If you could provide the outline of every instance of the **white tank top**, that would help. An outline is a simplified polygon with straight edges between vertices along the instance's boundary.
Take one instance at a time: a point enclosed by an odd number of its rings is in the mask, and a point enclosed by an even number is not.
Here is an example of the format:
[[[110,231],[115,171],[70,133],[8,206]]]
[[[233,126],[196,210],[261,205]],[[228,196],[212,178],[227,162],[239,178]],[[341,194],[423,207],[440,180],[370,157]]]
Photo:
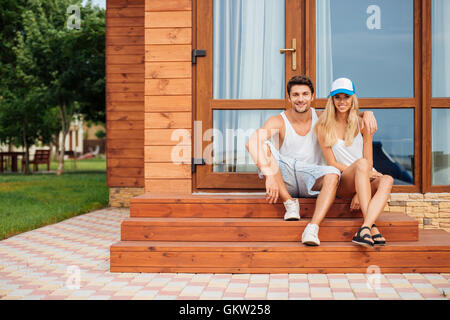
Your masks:
[[[318,121],[318,117],[315,110],[311,107],[312,113],[312,121],[311,130],[304,136],[299,135],[294,129],[285,114],[285,112],[281,113],[285,124],[285,136],[280,150],[280,154],[290,157],[309,164],[321,165],[325,165],[325,161],[315,133],[313,129]]]
[[[357,160],[363,158],[363,140],[362,136],[359,131],[358,134],[354,139],[352,145],[347,147],[344,140],[338,139],[336,143],[332,146],[332,150],[337,161],[338,162],[344,164],[345,166],[349,166]]]
[[[358,120],[358,134],[354,139],[352,145],[347,147],[344,140],[338,139],[336,143],[332,146],[332,150],[337,161],[338,162],[344,164],[345,166],[349,166],[357,160],[363,158],[363,138],[360,131],[359,122]],[[376,172],[375,167],[371,170]]]

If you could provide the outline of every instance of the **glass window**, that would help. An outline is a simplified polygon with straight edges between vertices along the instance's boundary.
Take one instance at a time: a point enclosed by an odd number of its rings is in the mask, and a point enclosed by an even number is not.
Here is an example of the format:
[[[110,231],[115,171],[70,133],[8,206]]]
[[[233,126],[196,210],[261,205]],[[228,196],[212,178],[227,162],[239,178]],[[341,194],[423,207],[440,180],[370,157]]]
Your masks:
[[[214,18],[213,71],[213,99],[285,99],[285,55],[280,54],[280,49],[285,48],[285,2],[278,0],[214,0]]]
[[[319,99],[328,97],[331,84],[336,78],[345,77],[352,79],[355,83],[358,97],[367,98],[408,98],[414,96],[414,0],[316,0],[317,26],[316,34],[317,38],[317,90]]]
[[[378,125],[378,129],[373,138],[373,154],[374,168],[381,173],[392,176],[395,180],[395,185],[410,185],[414,184],[414,109],[372,109],[377,120]]]
[[[432,3],[432,84],[433,82],[432,91],[433,97],[450,97],[450,63],[449,59],[450,51],[450,1],[446,0],[433,0]]]
[[[246,148],[246,144],[251,135],[266,122],[269,118],[282,112],[281,110],[213,110],[213,131],[209,133],[209,137],[204,137],[208,142],[213,135],[213,172],[257,172],[257,168]]]
[[[432,185],[450,185],[450,109],[433,109],[432,112]]]

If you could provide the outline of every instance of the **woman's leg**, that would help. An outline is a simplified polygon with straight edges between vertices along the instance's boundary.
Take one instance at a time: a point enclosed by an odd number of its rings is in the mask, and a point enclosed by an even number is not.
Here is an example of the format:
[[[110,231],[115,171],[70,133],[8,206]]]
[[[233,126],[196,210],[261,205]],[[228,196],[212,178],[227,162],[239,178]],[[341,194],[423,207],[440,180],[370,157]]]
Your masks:
[[[389,198],[392,188],[393,183],[394,181],[392,177],[387,175],[384,175],[371,182],[373,196],[369,206],[371,211],[374,211],[373,216],[375,217],[371,225],[373,225],[383,211]],[[375,226],[371,231],[372,236],[378,234],[380,234],[379,230]],[[384,237],[375,238],[381,241],[385,241]]]
[[[345,169],[341,176],[341,182],[337,192],[337,195],[342,198],[352,198],[356,192],[358,195],[359,201],[364,217],[366,216],[369,205],[371,198],[371,187],[369,177],[369,164],[367,160],[363,159],[359,159],[350,166]]]
[[[356,191],[358,195],[360,205],[364,218],[364,224],[360,227],[367,227],[370,229],[371,225],[368,225],[366,220],[369,213],[368,211],[371,198],[371,188],[369,176],[369,165],[368,161],[364,159],[360,159],[355,162],[344,170],[341,176],[341,182],[337,191],[337,195],[342,198],[352,198]],[[368,233],[370,236],[370,230],[365,229],[361,233],[361,237]],[[373,242],[370,238],[369,242]]]

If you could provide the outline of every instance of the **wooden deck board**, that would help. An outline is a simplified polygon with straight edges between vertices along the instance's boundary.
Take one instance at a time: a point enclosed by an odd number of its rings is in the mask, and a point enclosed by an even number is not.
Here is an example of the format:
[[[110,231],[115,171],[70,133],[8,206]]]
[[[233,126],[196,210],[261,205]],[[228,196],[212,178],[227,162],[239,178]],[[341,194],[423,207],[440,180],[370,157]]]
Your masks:
[[[246,218],[229,219],[225,218],[131,218],[123,220],[121,228],[121,240],[126,241],[134,240],[173,241],[265,241],[273,242],[282,241],[299,241],[304,230],[310,219],[302,219],[298,221],[286,221],[282,219]],[[387,241],[418,241],[418,222],[404,214],[385,214],[378,219],[377,225]],[[330,241],[334,242],[345,241],[350,241],[362,224],[362,218],[326,218],[320,226],[319,237],[322,241]]]
[[[410,272],[450,272],[450,234],[441,230],[425,230],[420,232],[419,242],[402,242],[390,243],[385,247],[377,247],[369,249],[358,246],[350,242],[324,242],[318,247],[311,247],[305,246],[299,242],[239,242],[235,243],[225,242],[193,242],[187,243],[140,241],[127,241],[114,244],[111,248],[111,272],[183,272],[206,273],[325,273],[336,272],[340,273],[359,272],[366,272],[367,268],[374,265],[380,267],[381,272],[397,273]]]

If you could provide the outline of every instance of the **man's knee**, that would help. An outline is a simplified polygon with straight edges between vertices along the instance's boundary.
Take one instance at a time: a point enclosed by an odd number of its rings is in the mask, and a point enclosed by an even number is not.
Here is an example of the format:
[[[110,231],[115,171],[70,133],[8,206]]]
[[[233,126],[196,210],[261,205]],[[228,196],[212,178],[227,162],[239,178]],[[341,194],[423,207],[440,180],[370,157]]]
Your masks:
[[[338,185],[339,181],[339,175],[335,174],[326,174],[323,178],[323,185],[332,186],[334,187]]]

